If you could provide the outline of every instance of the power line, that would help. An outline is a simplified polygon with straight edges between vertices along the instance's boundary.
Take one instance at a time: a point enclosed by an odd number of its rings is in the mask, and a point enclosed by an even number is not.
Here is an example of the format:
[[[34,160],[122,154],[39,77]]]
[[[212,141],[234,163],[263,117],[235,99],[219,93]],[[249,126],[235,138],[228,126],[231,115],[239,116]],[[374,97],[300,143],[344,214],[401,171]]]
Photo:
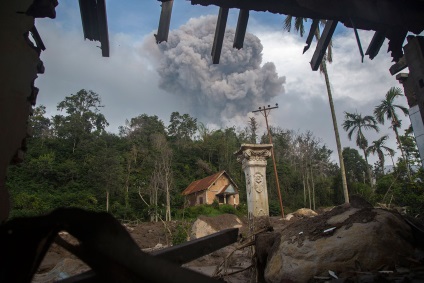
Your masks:
[[[252,111],[252,113],[260,112],[265,118],[268,135],[270,144],[273,145],[272,138],[269,127],[268,122],[268,117],[271,110],[274,109],[278,108],[278,103],[276,103],[275,106],[271,107],[271,105],[261,107],[260,106],[258,110]],[[279,201],[281,212],[282,218],[284,218],[284,210],[282,202],[282,198],[280,189],[279,180],[277,172],[275,157],[274,150],[274,146],[271,147],[271,152],[273,163],[274,171],[279,199]]]

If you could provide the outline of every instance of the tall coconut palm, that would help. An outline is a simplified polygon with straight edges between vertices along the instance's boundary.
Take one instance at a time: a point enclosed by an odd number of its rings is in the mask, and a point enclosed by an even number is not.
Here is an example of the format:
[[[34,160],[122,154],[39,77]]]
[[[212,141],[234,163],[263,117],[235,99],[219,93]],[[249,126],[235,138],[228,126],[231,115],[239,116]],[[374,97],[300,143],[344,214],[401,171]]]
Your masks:
[[[401,126],[401,121],[396,112],[396,108],[402,111],[405,116],[409,113],[406,107],[396,104],[394,104],[394,100],[398,97],[402,97],[403,95],[402,90],[398,87],[392,87],[386,94],[385,99],[381,101],[379,105],[375,107],[374,114],[376,118],[379,123],[384,124],[385,118],[391,121],[391,127],[395,133],[398,145],[401,151],[402,157],[405,162],[408,162],[403,151],[401,142],[399,137],[398,130]],[[407,165],[408,178],[411,178],[408,163]]]
[[[385,160],[383,150],[390,154],[391,157],[394,153],[394,150],[386,146],[385,143],[388,139],[388,135],[384,135],[384,136],[375,141],[371,142],[374,143],[366,149],[368,155],[370,153],[375,154],[377,153],[380,163],[381,168],[381,172],[384,176],[384,166]]]
[[[332,44],[330,43],[328,47],[326,55],[320,66],[320,70],[324,75],[326,86],[329,102],[336,142],[339,159],[343,190],[344,195],[345,203],[349,203],[349,197],[347,185],[345,169],[340,138],[333,100],[329,76],[326,66],[326,61],[332,63]],[[302,37],[305,31],[304,24],[307,19],[295,16],[294,21],[294,28]],[[289,32],[291,31],[293,18],[291,15],[288,15],[284,22],[284,29]],[[318,42],[320,37],[319,26],[314,32],[315,36]],[[322,23],[326,23],[323,20]]]
[[[364,135],[363,130],[367,130],[372,129],[379,133],[379,129],[377,125],[377,122],[374,117],[369,115],[362,117],[362,115],[358,113],[351,113],[345,112],[345,119],[342,125],[345,131],[347,131],[349,140],[352,140],[352,136],[356,131],[356,144],[359,148],[363,150],[365,160],[366,160],[368,170],[368,175],[370,182],[371,187],[373,187],[372,178],[371,172],[367,157],[368,157],[367,150],[368,146],[368,142]]]

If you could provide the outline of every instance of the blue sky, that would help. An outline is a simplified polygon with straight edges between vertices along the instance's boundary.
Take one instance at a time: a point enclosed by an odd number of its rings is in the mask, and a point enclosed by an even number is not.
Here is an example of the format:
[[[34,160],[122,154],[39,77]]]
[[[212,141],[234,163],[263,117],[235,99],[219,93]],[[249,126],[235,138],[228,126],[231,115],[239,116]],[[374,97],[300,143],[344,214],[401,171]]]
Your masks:
[[[157,72],[166,48],[160,51],[154,42],[153,33],[156,33],[160,15],[160,2],[155,0],[134,1],[130,0],[123,1],[109,0],[107,4],[108,23],[111,51],[110,58],[102,58],[97,42],[84,41],[78,3],[77,1],[61,1],[57,9],[57,19],[37,19],[36,25],[47,48],[41,56],[47,71],[36,80],[36,84],[40,89],[38,104],[46,105],[49,115],[54,115],[56,106],[63,98],[83,88],[92,90],[100,94],[105,107],[102,111],[110,123],[108,130],[114,132],[129,119],[140,114],[156,115],[167,123],[172,112],[188,113],[211,127],[235,126],[239,128],[245,127],[251,113],[238,113],[233,117],[219,121],[195,116],[190,101],[159,87],[161,78]],[[320,73],[312,71],[309,64],[315,48],[315,41],[307,53],[302,55],[305,37],[282,31],[284,16],[261,12],[251,12],[247,31],[259,39],[263,47],[261,67],[267,62],[272,62],[279,77],[286,77],[281,92],[263,103],[270,104],[278,103],[280,108],[272,112],[270,121],[272,125],[301,132],[310,130],[334,151],[336,150],[324,79]],[[334,62],[328,67],[331,81],[338,122],[343,146],[355,147],[354,142],[347,140],[346,134],[340,126],[344,117],[343,112],[359,112],[369,116],[391,86],[400,86],[388,70],[392,63],[387,51],[387,40],[377,56],[372,62],[367,56],[362,64],[353,31],[339,25],[333,38],[334,54]],[[189,1],[177,0],[174,4],[171,22],[171,34],[177,31],[190,20],[209,15],[218,16],[218,7],[191,6]],[[381,125],[381,133],[366,133],[371,142],[386,133],[390,134],[390,147],[395,148],[395,139],[388,125]],[[239,11],[231,9],[226,30],[235,28]],[[372,38],[371,32],[359,31],[364,51]],[[409,126],[409,117],[403,117],[403,126]],[[222,115],[221,109],[216,109],[218,115]],[[251,102],[239,100],[243,105]],[[209,104],[212,112],[215,104]],[[260,105],[252,105],[252,111]],[[406,105],[406,100],[398,102]],[[333,155],[335,162],[338,155]]]

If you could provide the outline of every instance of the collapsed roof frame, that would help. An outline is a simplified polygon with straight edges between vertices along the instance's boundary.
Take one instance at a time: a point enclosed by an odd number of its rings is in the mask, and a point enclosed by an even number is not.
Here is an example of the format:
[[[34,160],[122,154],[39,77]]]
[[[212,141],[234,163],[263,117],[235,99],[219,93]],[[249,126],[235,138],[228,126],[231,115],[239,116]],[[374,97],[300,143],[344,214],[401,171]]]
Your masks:
[[[357,29],[374,30],[375,34],[365,54],[372,59],[377,55],[386,37],[389,41],[388,51],[392,52],[393,61],[397,62],[403,57],[402,45],[409,31],[417,35],[424,30],[424,0],[410,0],[406,2],[401,0],[380,0],[376,1],[358,0],[323,0],[319,2],[314,0],[213,0],[185,0],[190,1],[192,5],[201,5],[205,6],[214,5],[220,8],[212,51],[212,60],[214,64],[218,64],[225,30],[228,9],[233,8],[240,9],[239,18],[233,47],[240,49],[243,45],[244,35],[246,31],[249,12],[251,10],[283,14],[312,19],[313,23],[308,38],[315,32],[318,18],[328,20],[328,27],[324,29],[312,59],[311,66],[313,70],[317,70],[334,32],[337,22],[341,22],[346,26],[354,29],[360,52],[363,58],[362,48],[357,33]],[[162,2],[162,9],[158,32],[157,42],[167,41],[172,10],[173,0],[157,0]],[[311,43],[312,37],[306,41],[308,47]]]

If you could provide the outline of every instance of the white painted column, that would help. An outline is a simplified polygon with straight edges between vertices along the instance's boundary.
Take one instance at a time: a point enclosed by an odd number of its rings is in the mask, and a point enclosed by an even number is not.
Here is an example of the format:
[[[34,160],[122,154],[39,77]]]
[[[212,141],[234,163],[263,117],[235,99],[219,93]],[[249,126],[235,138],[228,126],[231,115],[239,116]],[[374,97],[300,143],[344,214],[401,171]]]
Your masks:
[[[246,180],[246,184],[248,212],[251,213],[254,217],[263,216],[269,216],[269,209],[267,188],[266,175],[266,167],[267,163],[266,159],[270,157],[272,145],[270,144],[242,144],[240,150],[235,153],[237,156],[237,160],[240,162],[245,173]]]

